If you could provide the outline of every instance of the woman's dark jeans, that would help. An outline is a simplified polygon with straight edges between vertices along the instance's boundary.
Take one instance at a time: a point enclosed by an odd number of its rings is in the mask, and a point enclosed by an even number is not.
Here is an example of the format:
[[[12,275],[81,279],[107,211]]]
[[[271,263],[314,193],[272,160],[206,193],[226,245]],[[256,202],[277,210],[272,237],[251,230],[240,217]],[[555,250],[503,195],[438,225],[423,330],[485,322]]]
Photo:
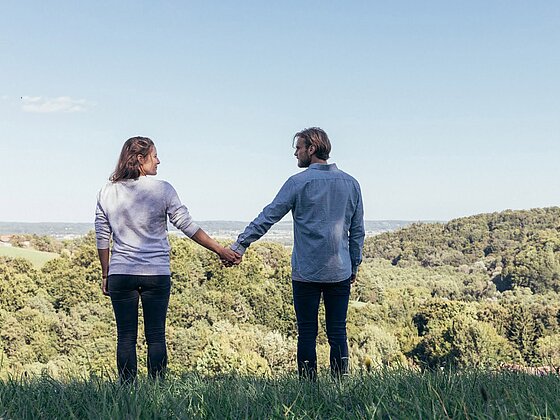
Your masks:
[[[317,369],[316,340],[318,331],[318,314],[321,294],[323,294],[325,309],[326,329],[330,350],[330,366],[333,377],[338,378],[342,375],[348,373],[348,350],[346,328],[346,322],[350,290],[350,279],[341,282],[331,283],[301,282],[293,280],[293,296],[298,328],[298,336],[297,359],[299,376],[315,380]]]
[[[153,378],[163,378],[167,365],[167,356],[165,334],[166,315],[169,301],[171,281],[169,276],[111,275],[108,278],[108,286],[117,324],[117,366],[120,379],[123,383],[131,382],[135,379],[137,371],[137,360],[136,349],[138,329],[138,307],[139,297],[142,301],[145,333],[148,349],[148,356],[147,365],[149,375]]]

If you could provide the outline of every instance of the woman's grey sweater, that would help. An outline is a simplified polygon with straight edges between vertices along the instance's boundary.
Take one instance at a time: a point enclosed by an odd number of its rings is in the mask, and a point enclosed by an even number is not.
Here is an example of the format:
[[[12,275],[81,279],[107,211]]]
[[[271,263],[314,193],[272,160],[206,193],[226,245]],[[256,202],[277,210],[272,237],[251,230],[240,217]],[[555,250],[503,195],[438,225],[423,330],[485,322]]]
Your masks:
[[[108,249],[112,235],[113,243],[108,274],[151,275],[170,275],[170,247],[167,235],[167,219],[190,238],[200,229],[193,221],[186,206],[182,204],[175,190],[168,182],[142,176],[135,180],[129,180],[107,183],[98,194],[95,222],[97,249]]]

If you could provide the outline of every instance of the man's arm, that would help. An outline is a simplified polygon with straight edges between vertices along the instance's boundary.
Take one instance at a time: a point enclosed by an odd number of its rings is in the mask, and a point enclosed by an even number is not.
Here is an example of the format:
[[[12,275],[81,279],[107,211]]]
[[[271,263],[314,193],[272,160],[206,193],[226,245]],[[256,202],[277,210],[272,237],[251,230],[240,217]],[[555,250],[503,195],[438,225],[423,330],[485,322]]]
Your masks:
[[[362,261],[362,253],[365,235],[364,219],[362,198],[359,186],[357,191],[358,199],[356,208],[352,217],[349,232],[349,248],[352,267],[352,273],[351,282],[354,282],[358,272],[358,268]]]
[[[235,243],[231,245],[231,249],[242,256],[248,247],[254,242],[262,237],[270,228],[273,225],[280,220],[293,208],[295,196],[295,186],[293,180],[289,179],[284,184],[272,202],[264,208],[260,214],[252,221],[238,237]]]

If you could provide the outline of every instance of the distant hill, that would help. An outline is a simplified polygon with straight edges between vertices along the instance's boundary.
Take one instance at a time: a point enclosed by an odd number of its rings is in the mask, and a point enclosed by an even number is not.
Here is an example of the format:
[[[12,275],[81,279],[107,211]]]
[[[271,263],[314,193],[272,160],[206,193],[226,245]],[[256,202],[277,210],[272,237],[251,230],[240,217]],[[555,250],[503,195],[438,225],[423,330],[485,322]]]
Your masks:
[[[71,238],[85,235],[94,228],[93,223],[36,223],[14,222],[0,222],[0,235],[25,234],[31,234],[51,236],[57,238]],[[197,223],[209,234],[220,238],[233,239],[247,226],[248,222],[240,221],[198,221]],[[367,234],[372,235],[395,230],[409,225],[415,222],[410,221],[391,220],[381,220],[377,221],[366,221],[365,223]],[[266,239],[285,243],[291,243],[292,239],[292,221],[281,221],[273,227],[266,237]],[[170,232],[179,233],[173,226],[169,226]]]
[[[485,270],[499,290],[506,290],[516,287],[529,287],[533,292],[560,291],[560,207],[515,211],[509,210],[495,213],[483,214],[452,220],[446,223],[433,223],[413,224],[400,230],[381,234],[366,240],[364,254],[365,258],[378,258],[387,259],[395,266],[419,265],[426,267],[451,266]]]
[[[48,236],[59,237],[82,236],[94,228],[93,223],[38,223],[16,222],[0,222],[0,235],[25,234],[47,235]]]

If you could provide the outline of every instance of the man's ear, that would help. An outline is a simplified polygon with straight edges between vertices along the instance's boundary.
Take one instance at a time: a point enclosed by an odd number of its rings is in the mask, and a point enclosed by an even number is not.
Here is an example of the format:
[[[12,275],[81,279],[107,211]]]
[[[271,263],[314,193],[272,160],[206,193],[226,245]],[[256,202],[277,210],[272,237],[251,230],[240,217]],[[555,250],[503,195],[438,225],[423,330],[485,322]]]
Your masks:
[[[309,150],[309,154],[312,155],[316,153],[316,147],[314,145],[310,145],[308,149]]]

